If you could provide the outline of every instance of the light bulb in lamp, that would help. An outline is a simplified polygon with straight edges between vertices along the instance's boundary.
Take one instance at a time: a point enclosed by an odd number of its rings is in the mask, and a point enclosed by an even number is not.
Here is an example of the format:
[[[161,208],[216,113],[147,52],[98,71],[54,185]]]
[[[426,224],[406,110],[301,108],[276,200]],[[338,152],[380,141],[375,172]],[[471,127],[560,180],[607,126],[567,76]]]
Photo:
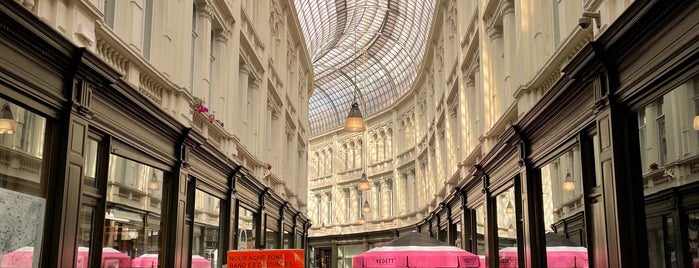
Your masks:
[[[0,111],[0,134],[13,134],[15,130],[15,127],[16,121],[14,120],[12,112],[8,103],[5,103]]]
[[[370,190],[371,186],[365,173],[362,173],[362,175],[358,184],[358,190],[363,191],[365,191]]]
[[[513,206],[511,202],[509,200],[505,209],[505,213],[508,214],[515,214],[515,211]]]
[[[345,122],[344,129],[351,132],[361,132],[365,130],[365,123],[357,102],[354,102],[351,106],[351,108]]]
[[[570,191],[574,190],[575,188],[575,184],[570,173],[567,173],[567,174],[562,186],[563,190]]]

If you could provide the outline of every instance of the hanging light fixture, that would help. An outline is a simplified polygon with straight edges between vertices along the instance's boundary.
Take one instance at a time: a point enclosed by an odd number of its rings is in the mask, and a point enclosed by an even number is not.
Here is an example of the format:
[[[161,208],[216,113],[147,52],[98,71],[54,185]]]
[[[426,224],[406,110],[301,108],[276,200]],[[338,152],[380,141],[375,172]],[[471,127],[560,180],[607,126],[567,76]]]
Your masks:
[[[365,224],[366,222],[366,218],[365,220],[364,214],[361,214],[361,216],[359,220],[359,224]]]
[[[507,214],[515,214],[515,211],[513,206],[510,200],[508,200],[507,207],[506,205],[505,212]]]
[[[357,89],[353,90],[353,102],[345,122],[344,129],[351,132],[360,132],[365,131],[365,123],[357,101],[357,93],[358,87],[355,82],[353,86],[357,88]],[[354,76],[356,82],[357,78],[356,69],[358,68],[354,68]],[[356,55],[356,48],[357,47],[353,46],[353,55]],[[355,32],[355,40],[354,44],[356,45],[357,37]]]
[[[323,222],[320,228],[320,231],[325,231],[326,229],[326,227],[324,223]]]
[[[515,230],[512,224],[510,224],[507,230],[508,233],[510,234],[514,234],[515,232]]]
[[[359,111],[359,106],[355,99],[351,106],[349,113],[346,119],[344,129],[351,132],[361,132],[365,130],[365,125],[363,117],[360,110]]]
[[[156,175],[156,172],[154,171],[153,170],[152,175],[148,182],[148,188],[150,191],[154,191],[159,189],[160,184]]]
[[[362,207],[362,212],[367,213],[371,212],[371,208],[367,200],[366,199]]]
[[[575,189],[575,185],[570,172],[567,172],[567,173],[562,186],[563,190],[570,191],[574,190]]]
[[[371,187],[367,177],[365,173],[362,173],[362,175],[358,184],[357,189],[361,191],[365,191],[370,190]]]
[[[15,129],[15,125],[16,121],[14,119],[12,112],[8,103],[5,103],[0,111],[0,134],[13,134]]]
[[[693,123],[693,127],[695,130],[699,130],[699,115],[696,115],[694,118]]]

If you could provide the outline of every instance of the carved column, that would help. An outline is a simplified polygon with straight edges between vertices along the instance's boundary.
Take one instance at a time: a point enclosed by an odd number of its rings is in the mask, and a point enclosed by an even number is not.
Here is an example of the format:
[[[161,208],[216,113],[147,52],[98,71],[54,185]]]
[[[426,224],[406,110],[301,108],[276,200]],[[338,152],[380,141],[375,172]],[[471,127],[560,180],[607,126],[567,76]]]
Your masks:
[[[237,114],[235,117],[235,123],[240,122],[239,128],[235,129],[238,136],[241,144],[246,144],[248,132],[247,125],[248,88],[249,74],[249,66],[245,62],[241,61],[239,69],[239,86],[238,88],[239,94],[235,97],[238,98],[237,104],[238,108]]]
[[[194,45],[195,56],[193,66],[194,70],[192,94],[193,95],[206,100],[207,104],[211,107],[213,103],[212,96],[210,93],[211,80],[210,82],[211,52],[211,34],[212,26],[211,21],[213,17],[213,8],[207,5],[197,8],[196,27],[195,31],[197,35]]]
[[[510,103],[513,99],[513,93],[516,89],[516,85],[517,79],[514,77],[519,73],[518,69],[523,65],[515,57],[517,45],[515,22],[515,8],[513,2],[507,0],[503,2],[501,12],[502,12],[503,28],[504,42],[500,42],[504,45],[504,65],[505,69],[504,78],[504,86],[500,97],[501,109],[500,114],[504,113]]]
[[[490,60],[490,68],[492,76],[489,80],[489,88],[485,89],[485,98],[484,103],[489,104],[489,110],[485,111],[485,127],[490,128],[494,123],[502,112],[502,108],[499,100],[502,96],[502,92],[504,87],[504,66],[502,55],[503,57],[503,34],[501,29],[494,27],[490,27],[486,30],[490,39],[490,46],[488,56]]]

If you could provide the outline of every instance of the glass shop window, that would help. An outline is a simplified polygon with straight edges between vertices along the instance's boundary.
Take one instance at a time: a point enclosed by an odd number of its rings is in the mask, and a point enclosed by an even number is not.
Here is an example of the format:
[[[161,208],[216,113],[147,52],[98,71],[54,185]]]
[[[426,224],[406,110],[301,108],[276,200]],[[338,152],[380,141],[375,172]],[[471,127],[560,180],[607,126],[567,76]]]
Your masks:
[[[37,267],[41,253],[46,205],[46,182],[42,180],[42,175],[44,163],[43,155],[45,143],[46,119],[7,100],[0,98],[0,267]]]
[[[293,238],[293,233],[290,226],[286,226],[285,224],[283,234],[283,243],[282,248],[285,249],[289,249],[293,247],[293,245],[291,245],[291,242]]]
[[[279,220],[268,215],[266,218],[266,236],[265,234],[266,239],[265,248],[270,249],[275,249],[279,248],[278,242],[280,233],[279,232]]]
[[[103,240],[103,267],[144,267],[157,266],[161,251],[160,234],[162,202],[162,195],[164,172],[156,168],[115,155],[110,155],[109,160],[107,186],[107,203],[105,216]]]
[[[485,261],[485,255],[487,248],[487,241],[485,236],[486,224],[487,220],[486,218],[485,209],[483,205],[481,205],[476,208],[476,251],[475,253],[480,257],[481,263],[483,267],[487,267],[487,263]]]
[[[698,181],[695,168],[699,163],[699,77],[686,82],[637,111],[638,122],[644,122],[643,126],[639,124],[638,134],[640,147],[639,151],[642,163],[638,167],[642,171],[644,192],[647,195],[672,187]]]
[[[192,239],[192,255],[191,266],[201,268],[214,268],[221,267],[217,263],[219,259],[220,250],[221,220],[220,213],[221,209],[220,207],[221,201],[220,199],[196,188],[195,195],[194,224]]]
[[[541,182],[546,251],[547,255],[547,262],[549,267],[588,267],[588,253],[582,242],[585,238],[584,225],[584,211],[583,200],[580,151],[577,146],[541,168]]]
[[[256,213],[243,207],[239,207],[238,224],[238,249],[243,250],[249,250],[257,248],[255,244],[256,239],[257,217]]]
[[[512,187],[495,197],[496,207],[496,212],[494,216],[496,217],[497,229],[498,257],[500,266],[513,267],[517,267],[517,257],[518,251],[517,246],[518,242],[517,240],[516,223],[515,194],[514,187]]]
[[[686,253],[691,261],[694,267],[699,267],[699,212],[688,213],[688,222],[686,232],[686,237],[688,237],[688,252]]]
[[[302,249],[303,243],[303,237],[301,233],[297,232],[296,235],[294,242],[295,242],[295,246],[294,248],[298,249]]]

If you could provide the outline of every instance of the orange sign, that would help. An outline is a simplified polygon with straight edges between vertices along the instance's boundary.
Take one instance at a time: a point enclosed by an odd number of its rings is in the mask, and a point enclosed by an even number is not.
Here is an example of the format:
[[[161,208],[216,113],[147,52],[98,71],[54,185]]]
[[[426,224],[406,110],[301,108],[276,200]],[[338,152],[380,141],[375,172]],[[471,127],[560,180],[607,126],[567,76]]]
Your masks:
[[[229,250],[227,256],[227,268],[233,268],[265,267],[304,268],[304,250],[298,249],[278,249],[276,250]]]

